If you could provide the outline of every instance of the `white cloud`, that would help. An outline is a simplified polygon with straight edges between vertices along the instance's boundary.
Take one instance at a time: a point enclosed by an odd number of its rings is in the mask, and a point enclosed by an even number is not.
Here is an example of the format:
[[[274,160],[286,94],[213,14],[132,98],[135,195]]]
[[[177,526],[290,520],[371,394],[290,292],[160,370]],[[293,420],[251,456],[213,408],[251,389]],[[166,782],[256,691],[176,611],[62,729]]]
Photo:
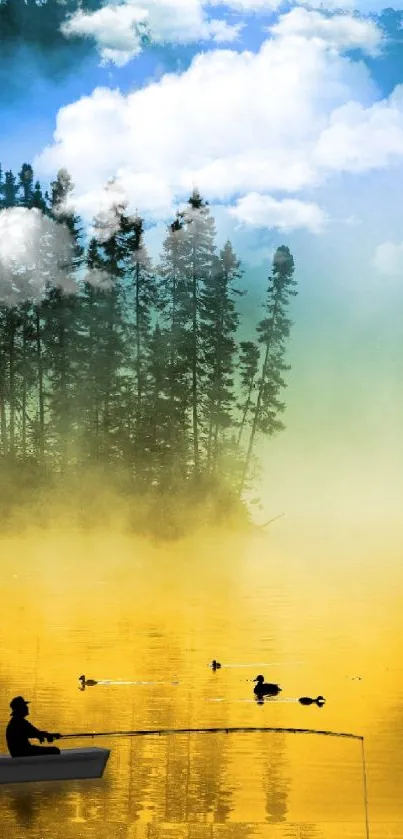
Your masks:
[[[377,168],[382,168],[402,159],[403,155],[403,85],[399,85],[389,98],[366,108],[357,102],[350,102],[334,110],[330,117],[329,124],[321,133],[317,143],[314,156],[319,166],[329,169],[356,172],[362,172]]]
[[[272,34],[282,37],[300,36],[311,39],[318,39],[339,50],[349,50],[355,48],[360,48],[370,54],[378,54],[383,37],[381,30],[371,21],[363,20],[348,14],[337,14],[331,17],[326,17],[318,12],[300,8],[294,8],[288,14],[281,17],[278,23],[269,28]]]
[[[326,215],[316,204],[294,199],[277,200],[270,196],[256,193],[251,193],[238,200],[235,207],[229,208],[228,212],[242,223],[256,227],[277,228],[286,232],[290,232],[295,229],[304,228],[314,233],[321,232],[326,223]]]
[[[170,216],[175,213],[175,205],[172,191],[162,179],[150,174],[145,174],[121,167],[116,170],[116,174],[105,189],[102,184],[83,193],[70,202],[68,209],[73,210],[87,219],[91,218],[96,207],[98,213],[104,214],[113,211],[113,208],[130,204],[133,209],[137,208],[149,218],[156,220]]]
[[[244,28],[244,24],[229,24],[223,20],[211,20],[208,25],[208,37],[217,43],[227,42],[228,43],[232,42],[238,39],[243,28]]]
[[[376,247],[374,256],[372,261],[374,266],[379,273],[384,276],[396,277],[400,277],[403,285],[403,242],[396,244],[389,242],[384,242]]]
[[[210,20],[205,17],[202,0],[124,0],[120,3],[108,3],[94,12],[85,12],[80,9],[71,15],[61,26],[61,31],[66,37],[77,36],[93,38],[101,55],[102,63],[112,62],[119,66],[123,66],[142,51],[144,44],[150,41],[157,43],[175,42],[180,44],[212,39],[216,42],[236,40],[244,24],[231,25],[222,20]]]
[[[365,64],[352,61],[338,52],[355,38],[356,43],[376,45],[376,27],[356,27],[349,16],[338,16],[330,23],[315,12],[296,10],[281,18],[270,39],[265,41],[258,53],[217,50],[196,56],[188,70],[178,75],[170,74],[142,89],[126,95],[104,87],[59,110],[53,145],[45,149],[33,163],[40,177],[51,176],[61,167],[67,168],[76,184],[76,206],[86,219],[99,209],[100,188],[112,176],[127,193],[131,207],[161,220],[169,217],[176,203],[184,199],[195,184],[210,201],[221,203],[257,192],[273,201],[276,193],[287,193],[308,207],[301,192],[324,183],[333,172],[369,170],[403,158],[403,96],[398,90],[389,99],[373,103],[376,94]],[[311,38],[307,26],[309,19],[323,36]],[[277,213],[286,212],[286,203],[277,201]],[[297,23],[304,32],[295,35]]]

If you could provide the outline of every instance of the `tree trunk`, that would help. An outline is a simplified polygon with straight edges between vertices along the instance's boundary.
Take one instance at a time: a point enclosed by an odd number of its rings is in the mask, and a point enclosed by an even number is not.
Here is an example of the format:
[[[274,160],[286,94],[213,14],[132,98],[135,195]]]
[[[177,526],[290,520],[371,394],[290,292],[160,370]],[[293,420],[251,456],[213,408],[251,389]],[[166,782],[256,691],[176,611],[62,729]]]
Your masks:
[[[15,415],[16,417],[15,394],[15,333],[16,329],[14,313],[11,311],[8,318],[9,340],[9,396],[10,416],[9,439],[9,452],[12,458],[15,456]]]
[[[258,395],[249,443],[244,465],[239,491],[239,495],[241,495],[244,487],[245,482],[250,465],[254,442],[256,434],[262,398],[262,393],[263,387],[266,377],[268,364],[269,354],[270,351],[274,325],[277,311],[278,299],[276,298],[270,325],[270,331],[268,339],[266,343],[266,350],[262,373],[261,383],[259,389]]]
[[[39,450],[40,458],[43,464],[45,451],[45,418],[44,395],[43,372],[41,333],[40,314],[38,306],[36,309],[36,350],[37,362],[38,384],[38,397],[39,419]]]
[[[251,402],[251,398],[254,385],[254,381],[252,378],[250,385],[245,406],[242,418],[238,436],[237,445],[239,447],[243,431],[245,426],[248,413]]]
[[[192,337],[193,341],[192,366],[192,406],[193,428],[193,441],[194,463],[194,475],[197,481],[199,474],[199,457],[198,432],[197,377],[197,280],[195,270],[194,261],[193,263],[192,288]]]
[[[22,383],[22,410],[21,431],[22,436],[21,438],[22,456],[25,461],[27,451],[27,419],[26,415],[27,411],[27,358],[26,360],[27,352],[26,325],[24,321],[23,326],[23,355],[22,353],[23,360]]]

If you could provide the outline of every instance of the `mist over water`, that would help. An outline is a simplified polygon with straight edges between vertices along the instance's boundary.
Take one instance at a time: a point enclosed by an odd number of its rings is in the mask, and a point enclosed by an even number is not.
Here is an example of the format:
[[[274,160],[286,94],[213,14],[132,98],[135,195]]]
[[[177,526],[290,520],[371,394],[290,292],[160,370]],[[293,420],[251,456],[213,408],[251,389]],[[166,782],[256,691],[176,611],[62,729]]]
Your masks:
[[[365,737],[371,839],[400,839],[403,824],[400,791],[403,778],[402,742],[403,738],[401,646],[402,640],[401,592],[403,571],[391,548],[380,559],[379,542],[357,527],[354,543],[341,533],[328,542],[324,533],[303,532],[299,522],[282,520],[265,536],[207,532],[171,545],[159,545],[130,536],[121,529],[84,533],[61,527],[45,532],[33,528],[20,535],[2,538],[0,642],[1,651],[0,702],[3,730],[1,752],[6,752],[4,733],[11,697],[21,693],[32,702],[30,719],[40,727],[63,732],[195,727],[260,726],[309,728],[357,733]],[[165,737],[62,742],[62,748],[95,745],[112,748],[104,778],[96,781],[0,787],[1,822],[11,839],[51,839],[129,837],[200,837],[300,839],[365,839],[362,763],[359,742],[308,735],[255,733],[182,735]],[[241,701],[252,697],[254,672],[241,667],[212,672],[208,665],[214,657],[223,663],[274,662],[262,672],[269,681],[279,681],[283,698],[323,694],[328,702],[322,709],[290,703],[257,704]],[[97,686],[79,692],[78,675],[96,679],[181,683]],[[205,701],[223,696],[224,702]]]

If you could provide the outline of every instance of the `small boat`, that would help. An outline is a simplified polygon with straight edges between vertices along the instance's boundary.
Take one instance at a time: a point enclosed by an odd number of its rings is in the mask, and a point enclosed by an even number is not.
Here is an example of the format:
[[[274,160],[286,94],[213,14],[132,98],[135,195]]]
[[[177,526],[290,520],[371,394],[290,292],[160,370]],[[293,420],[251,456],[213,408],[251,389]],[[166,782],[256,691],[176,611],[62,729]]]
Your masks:
[[[58,755],[38,755],[19,757],[13,757],[6,755],[0,755],[0,784],[6,784],[32,782],[70,780],[96,778],[102,777],[110,753],[110,749],[94,747],[93,748],[65,749]]]

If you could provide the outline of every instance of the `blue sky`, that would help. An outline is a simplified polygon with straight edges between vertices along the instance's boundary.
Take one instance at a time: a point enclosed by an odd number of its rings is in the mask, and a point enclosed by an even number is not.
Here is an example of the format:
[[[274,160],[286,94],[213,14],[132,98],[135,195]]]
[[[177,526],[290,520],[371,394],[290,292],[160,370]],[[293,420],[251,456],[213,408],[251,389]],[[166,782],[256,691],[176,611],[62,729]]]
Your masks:
[[[70,60],[66,62],[66,71],[55,75],[52,71],[52,62],[44,66],[41,53],[29,43],[29,39],[24,40],[24,30],[20,29],[24,47],[13,62],[11,75],[19,78],[18,87],[1,106],[2,128],[0,139],[0,160],[5,168],[18,168],[22,160],[29,161],[51,141],[55,126],[55,119],[58,109],[84,95],[90,95],[97,86],[118,87],[123,92],[143,87],[152,79],[158,79],[166,72],[182,72],[188,68],[193,58],[200,50],[209,51],[217,49],[217,43],[206,41],[187,44],[170,43],[154,44],[123,66],[118,67],[112,61],[101,67],[99,51],[94,40],[86,39],[84,54],[80,51],[78,66],[75,54],[80,45],[78,39],[64,39],[71,47]],[[358,60],[364,60],[383,96],[387,96],[400,81],[403,74],[403,29],[399,30],[399,18],[403,19],[403,12],[392,10],[385,14],[380,11],[374,16],[386,27],[390,37],[381,55],[372,58],[361,51],[351,53]],[[259,14],[247,15],[229,10],[223,5],[214,9],[214,18],[234,23],[242,21],[244,27],[240,36],[235,42],[222,45],[240,52],[247,49],[256,52],[267,37],[266,27],[276,19],[277,13],[273,10]],[[9,55],[3,51],[0,60],[0,68],[8,77],[7,88],[10,84]],[[12,0],[11,6],[22,1]],[[284,4],[282,10],[293,7]]]
[[[89,224],[94,213],[123,196],[153,224],[147,235],[152,257],[158,255],[168,222],[195,182],[213,209],[220,245],[229,237],[245,268],[245,285],[250,293],[243,304],[251,322],[264,293],[271,255],[278,244],[289,244],[296,261],[300,292],[295,302],[286,419],[288,430],[270,448],[271,471],[289,487],[296,485],[294,463],[312,469],[312,446],[322,447],[322,464],[346,471],[352,483],[352,463],[363,453],[356,471],[358,484],[372,471],[371,458],[377,456],[393,473],[403,456],[402,429],[403,331],[403,211],[403,11],[383,12],[378,0],[342,0],[339,10],[331,0],[278,5],[276,0],[231,0],[218,6],[213,0],[129,0],[84,4],[85,11],[50,0],[39,8],[31,1],[18,44],[3,33],[0,67],[1,132],[0,159],[4,168],[17,171],[23,162],[30,162],[45,186],[61,166],[68,168],[76,185],[74,207]],[[138,22],[145,24],[149,45],[139,38]],[[53,33],[49,20],[56,9],[59,23]],[[116,184],[106,192],[105,183],[114,175]],[[10,0],[10,8],[17,8],[21,0]]]

